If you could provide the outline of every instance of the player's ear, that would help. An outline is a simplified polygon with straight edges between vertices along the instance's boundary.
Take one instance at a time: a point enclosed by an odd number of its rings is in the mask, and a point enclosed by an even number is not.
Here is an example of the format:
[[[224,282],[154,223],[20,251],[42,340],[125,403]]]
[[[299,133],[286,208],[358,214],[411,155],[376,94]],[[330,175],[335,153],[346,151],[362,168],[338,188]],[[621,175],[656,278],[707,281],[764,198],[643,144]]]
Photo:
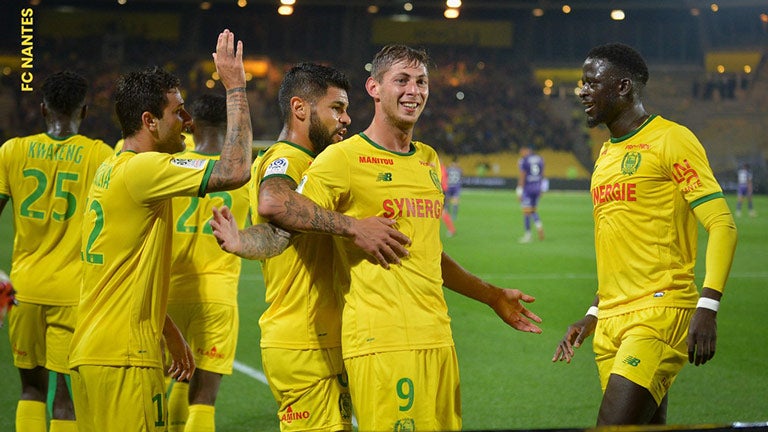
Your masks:
[[[372,77],[368,77],[365,84],[365,87],[369,95],[375,99],[376,100],[380,99],[379,98],[378,82]]]
[[[293,115],[295,117],[301,121],[303,121],[307,119],[310,113],[310,107],[308,102],[297,96],[295,96],[290,99],[290,104]]]
[[[157,125],[157,120],[154,115],[153,116],[150,112],[144,111],[146,112],[143,112],[141,117],[142,121],[142,126],[145,127],[151,131],[156,131]]]

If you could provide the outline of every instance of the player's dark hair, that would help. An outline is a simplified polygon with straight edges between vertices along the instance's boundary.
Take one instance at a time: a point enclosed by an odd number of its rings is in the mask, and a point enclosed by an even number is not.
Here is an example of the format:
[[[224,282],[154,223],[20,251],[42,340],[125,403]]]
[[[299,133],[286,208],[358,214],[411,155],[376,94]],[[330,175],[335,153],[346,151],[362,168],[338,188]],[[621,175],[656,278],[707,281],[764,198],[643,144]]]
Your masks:
[[[430,60],[428,55],[425,50],[412,48],[408,46],[397,44],[391,44],[383,47],[374,57],[372,62],[370,74],[376,81],[380,81],[385,73],[395,64],[400,62],[404,62],[409,65],[423,65],[428,68]]]
[[[218,94],[203,94],[191,103],[188,110],[194,121],[198,124],[205,123],[212,126],[226,126],[227,120],[226,96]]]
[[[339,88],[348,92],[350,87],[349,81],[346,75],[337,69],[327,66],[307,62],[303,62],[292,67],[285,75],[278,92],[278,99],[281,115],[281,119],[285,124],[290,117],[291,110],[290,101],[291,97],[299,97],[311,102],[315,102],[326,94],[329,87]]]
[[[140,71],[130,72],[120,77],[117,83],[115,94],[115,107],[117,116],[121,126],[123,138],[127,138],[141,129],[142,121],[141,117],[144,112],[149,112],[158,118],[162,118],[163,111],[167,104],[166,94],[180,85],[179,79],[159,67],[153,67]]]
[[[44,102],[47,108],[59,114],[63,115],[72,116],[85,105],[85,99],[88,87],[88,82],[84,77],[77,73],[67,70],[63,70],[52,74],[45,79],[41,88]]]
[[[621,71],[629,74],[634,82],[640,84],[640,87],[645,86],[649,78],[649,72],[646,62],[638,51],[628,45],[620,43],[610,43],[592,48],[587,55],[587,58],[600,59],[605,60]]]

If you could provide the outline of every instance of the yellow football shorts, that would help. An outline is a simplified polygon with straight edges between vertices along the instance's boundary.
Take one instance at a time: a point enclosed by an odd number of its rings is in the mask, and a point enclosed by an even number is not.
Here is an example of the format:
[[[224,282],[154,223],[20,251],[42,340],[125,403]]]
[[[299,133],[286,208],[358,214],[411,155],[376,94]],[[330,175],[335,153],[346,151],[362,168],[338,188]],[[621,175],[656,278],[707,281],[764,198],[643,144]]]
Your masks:
[[[401,431],[424,430],[449,431],[461,430],[461,404],[459,386],[459,369],[455,348],[451,346],[442,348],[388,352],[358,356],[344,359],[349,374],[351,395],[360,431]]]
[[[163,371],[159,368],[94,366],[84,365],[72,370],[70,375],[75,409],[79,432],[128,431],[166,431],[168,414]]]
[[[195,360],[196,368],[211,372],[227,375],[232,374],[238,335],[239,323],[238,310],[236,306],[214,303],[189,303],[187,304],[171,304],[167,305],[167,311],[191,348]]]
[[[294,350],[275,348],[262,348],[262,362],[265,374],[274,397],[279,404],[278,415],[281,431],[352,431],[352,409],[347,376],[343,363],[340,346],[335,348],[307,350]]]
[[[687,336],[690,321],[695,310],[666,307],[653,307],[599,320],[595,332],[593,344],[602,390],[605,391],[610,375],[617,374],[649,390],[658,404],[661,402],[688,358]]]
[[[76,321],[76,306],[52,306],[21,302],[10,310],[8,317],[9,327],[9,336],[14,358],[14,364],[17,368],[30,369],[39,366],[61,373],[69,374],[68,358],[70,345]]]

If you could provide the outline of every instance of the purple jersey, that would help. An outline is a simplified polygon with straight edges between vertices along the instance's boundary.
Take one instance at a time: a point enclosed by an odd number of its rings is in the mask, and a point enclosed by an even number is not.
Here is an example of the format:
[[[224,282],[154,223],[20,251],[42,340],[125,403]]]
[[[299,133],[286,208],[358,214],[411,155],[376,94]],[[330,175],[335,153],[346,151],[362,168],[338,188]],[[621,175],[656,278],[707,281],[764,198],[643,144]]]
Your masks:
[[[447,184],[446,197],[456,197],[459,195],[461,188],[462,171],[460,167],[455,165],[449,165],[446,170],[447,180]]]
[[[519,159],[518,165],[521,172],[524,177],[524,194],[531,193],[538,195],[541,190],[541,185],[544,178],[544,161],[538,154],[530,154]]]

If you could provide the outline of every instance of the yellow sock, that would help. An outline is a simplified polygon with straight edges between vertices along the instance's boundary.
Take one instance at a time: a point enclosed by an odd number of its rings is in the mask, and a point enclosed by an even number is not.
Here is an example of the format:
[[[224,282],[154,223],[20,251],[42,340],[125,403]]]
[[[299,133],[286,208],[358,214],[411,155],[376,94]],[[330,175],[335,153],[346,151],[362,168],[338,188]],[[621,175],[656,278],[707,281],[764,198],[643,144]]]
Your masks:
[[[20,400],[17,405],[16,416],[16,431],[35,432],[46,432],[46,406],[43,402],[27,400]]]
[[[72,420],[68,420],[52,419],[50,423],[50,428],[49,432],[77,432],[78,430],[76,421]]]
[[[172,386],[168,401],[168,408],[169,412],[168,416],[169,432],[183,432],[189,416],[188,407],[188,402],[189,384],[187,383],[174,381]]]
[[[189,406],[189,417],[187,422],[185,431],[204,432],[215,432],[215,407],[210,405],[196,404]]]

